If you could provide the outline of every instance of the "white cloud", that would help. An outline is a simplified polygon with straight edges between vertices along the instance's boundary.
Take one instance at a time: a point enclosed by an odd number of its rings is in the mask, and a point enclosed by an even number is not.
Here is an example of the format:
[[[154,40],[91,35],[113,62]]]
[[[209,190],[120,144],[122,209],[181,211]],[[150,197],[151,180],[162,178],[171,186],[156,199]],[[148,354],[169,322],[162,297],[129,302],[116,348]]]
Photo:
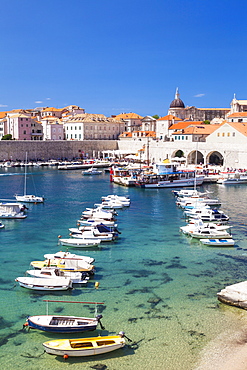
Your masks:
[[[46,100],[51,100],[51,98],[46,98]]]
[[[36,104],[40,104],[44,102],[42,101],[35,101]]]
[[[196,94],[198,95],[194,95],[194,97],[202,97],[206,95],[204,94]]]
[[[8,107],[8,105],[0,104],[0,107]]]

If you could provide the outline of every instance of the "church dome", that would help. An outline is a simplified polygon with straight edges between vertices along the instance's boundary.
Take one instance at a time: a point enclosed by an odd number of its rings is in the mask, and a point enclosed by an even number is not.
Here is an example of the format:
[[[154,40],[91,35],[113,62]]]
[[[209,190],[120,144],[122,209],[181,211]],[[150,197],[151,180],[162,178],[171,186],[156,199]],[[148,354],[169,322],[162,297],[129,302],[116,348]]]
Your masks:
[[[170,107],[171,108],[185,108],[185,106],[183,102],[179,97],[178,89],[176,90],[175,99],[171,102]]]

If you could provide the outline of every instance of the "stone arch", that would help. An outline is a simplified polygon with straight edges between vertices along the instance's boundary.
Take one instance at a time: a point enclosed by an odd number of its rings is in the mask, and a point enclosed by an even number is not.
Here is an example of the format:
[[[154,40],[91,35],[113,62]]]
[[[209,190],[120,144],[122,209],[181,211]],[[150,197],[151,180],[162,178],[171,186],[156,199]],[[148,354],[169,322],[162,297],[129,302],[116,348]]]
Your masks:
[[[222,166],[224,162],[224,158],[222,154],[220,152],[216,151],[212,151],[208,153],[206,157],[206,164],[216,165],[220,165]]]
[[[197,150],[195,150],[193,151],[188,154],[187,161],[188,164],[204,164],[204,158],[203,154],[199,151]]]

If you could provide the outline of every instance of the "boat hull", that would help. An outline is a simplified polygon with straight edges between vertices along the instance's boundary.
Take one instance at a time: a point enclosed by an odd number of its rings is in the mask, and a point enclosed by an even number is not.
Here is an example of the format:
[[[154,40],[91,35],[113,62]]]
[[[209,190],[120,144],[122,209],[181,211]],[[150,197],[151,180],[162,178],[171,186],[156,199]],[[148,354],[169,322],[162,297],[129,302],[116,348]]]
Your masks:
[[[136,186],[143,188],[164,188],[183,187],[190,187],[195,185],[195,179],[193,178],[189,179],[182,180],[184,179],[182,179],[170,181],[160,181],[153,183],[148,183],[136,182]],[[204,177],[200,178],[200,177],[196,179],[196,184],[197,186],[202,185]]]
[[[119,349],[125,345],[125,339],[118,336],[100,337],[78,339],[64,340],[54,340],[42,343],[46,352],[50,354],[62,356],[67,355],[67,356],[78,357],[97,355],[107,353]]]
[[[92,331],[96,329],[98,323],[98,319],[90,319],[81,317],[65,316],[32,316],[27,318],[27,323],[30,328],[48,332],[59,333],[74,333],[88,331]],[[81,325],[76,325],[72,326],[72,324],[75,320],[81,322]],[[44,321],[49,321],[55,324],[45,324]]]

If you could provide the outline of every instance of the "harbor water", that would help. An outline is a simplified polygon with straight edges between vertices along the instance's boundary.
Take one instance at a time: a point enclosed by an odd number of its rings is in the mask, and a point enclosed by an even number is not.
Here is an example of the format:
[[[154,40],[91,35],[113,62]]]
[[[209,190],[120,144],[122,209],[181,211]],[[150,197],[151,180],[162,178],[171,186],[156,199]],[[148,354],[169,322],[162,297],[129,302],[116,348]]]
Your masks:
[[[121,187],[109,182],[109,174],[94,176],[82,176],[81,170],[59,171],[55,168],[29,168],[27,180],[28,193],[46,197],[44,204],[28,204],[28,217],[23,220],[2,220],[6,227],[0,230],[1,265],[0,274],[0,322],[1,370],[24,369],[36,370],[51,369],[96,369],[123,370],[160,369],[164,370],[219,369],[222,357],[246,343],[247,311],[221,304],[217,299],[217,293],[227,285],[246,280],[247,273],[246,208],[247,185],[233,186],[206,185],[201,188],[211,191],[211,197],[220,199],[222,203],[221,209],[230,216],[233,237],[236,241],[235,247],[211,248],[189,238],[179,232],[179,227],[186,224],[181,209],[177,208],[171,189],[146,189]],[[112,243],[104,243],[100,249],[70,249],[75,253],[95,258],[95,274],[86,287],[79,288],[75,287],[72,291],[52,293],[36,292],[21,288],[15,281],[16,276],[24,276],[32,260],[42,260],[45,253],[51,253],[66,249],[58,245],[58,236],[69,237],[69,228],[76,227],[77,220],[85,209],[101,201],[101,197],[110,194],[129,196],[131,200],[130,207],[118,211],[117,221],[120,234],[118,240]],[[124,331],[131,340],[124,348],[108,354],[85,358],[63,358],[45,353],[42,343],[50,339],[72,337],[67,334],[51,334],[35,330],[22,330],[27,315],[39,315],[51,313],[92,317],[95,313],[95,305],[57,302],[46,304],[47,299],[61,301],[100,302],[96,310],[103,315],[102,323],[106,329],[79,334],[73,337],[82,337],[112,334]],[[0,199],[14,199],[15,194],[22,194],[23,188],[24,168],[0,169]],[[99,288],[95,289],[95,281],[99,282]]]

